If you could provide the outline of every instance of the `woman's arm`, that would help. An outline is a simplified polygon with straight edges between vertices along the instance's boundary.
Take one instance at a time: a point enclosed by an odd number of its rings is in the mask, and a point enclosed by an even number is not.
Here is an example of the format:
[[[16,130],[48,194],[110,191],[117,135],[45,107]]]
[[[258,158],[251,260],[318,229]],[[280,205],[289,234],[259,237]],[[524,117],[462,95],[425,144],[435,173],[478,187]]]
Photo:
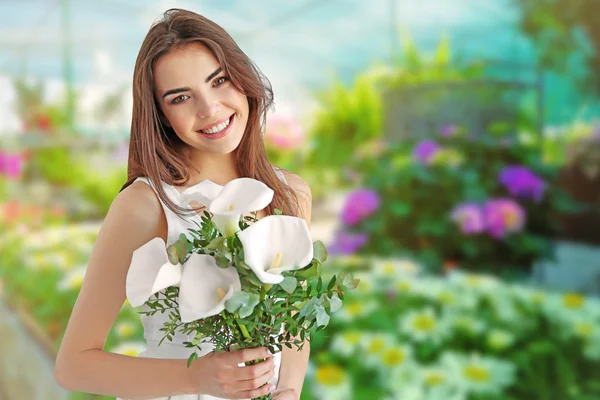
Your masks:
[[[185,360],[137,358],[103,351],[111,327],[125,300],[125,282],[133,251],[156,236],[166,239],[166,223],[161,205],[150,187],[143,183],[134,183],[116,197],[101,228],[89,261],[84,282],[73,310],[55,363],[55,377],[58,383],[67,390],[114,396],[131,399],[141,399],[193,393],[196,388]]]
[[[310,344],[305,339],[302,351],[300,351],[295,348],[290,349],[284,346],[282,352],[282,363],[278,383],[278,389],[293,389],[299,399],[301,393],[307,369],[310,352]],[[309,185],[300,177],[288,171],[283,170],[288,183],[297,195],[299,203],[301,217],[305,219],[309,227],[311,226],[312,194]]]

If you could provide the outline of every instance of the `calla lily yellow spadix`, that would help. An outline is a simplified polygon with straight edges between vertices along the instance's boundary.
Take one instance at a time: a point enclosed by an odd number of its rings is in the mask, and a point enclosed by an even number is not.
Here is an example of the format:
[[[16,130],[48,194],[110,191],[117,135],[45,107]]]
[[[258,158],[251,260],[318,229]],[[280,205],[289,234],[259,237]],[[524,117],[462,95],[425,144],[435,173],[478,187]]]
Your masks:
[[[213,221],[223,236],[230,237],[239,231],[239,222],[241,217],[244,213],[260,211],[270,204],[274,195],[274,191],[265,184],[257,180],[250,178],[239,178],[231,181],[224,186],[221,186],[207,180],[195,187],[193,191],[182,196],[180,200],[183,206],[188,206],[190,201],[195,201],[205,206],[213,215]]]
[[[192,254],[184,264],[171,264],[168,259],[165,243],[161,238],[155,238],[150,241],[135,251],[132,260],[127,276],[126,285],[127,297],[133,307],[141,306],[154,294],[170,286],[179,286],[179,310],[182,322],[189,322],[218,314],[225,309],[225,303],[236,292],[241,290],[241,282],[237,271],[234,267],[222,268],[217,265],[216,261],[212,256],[201,254]]]
[[[277,284],[284,280],[282,275],[283,271],[299,270],[307,266],[313,260],[313,248],[312,241],[308,226],[305,220],[293,216],[273,215],[261,219],[237,234],[244,250],[244,261],[253,271],[261,282],[268,284]]]

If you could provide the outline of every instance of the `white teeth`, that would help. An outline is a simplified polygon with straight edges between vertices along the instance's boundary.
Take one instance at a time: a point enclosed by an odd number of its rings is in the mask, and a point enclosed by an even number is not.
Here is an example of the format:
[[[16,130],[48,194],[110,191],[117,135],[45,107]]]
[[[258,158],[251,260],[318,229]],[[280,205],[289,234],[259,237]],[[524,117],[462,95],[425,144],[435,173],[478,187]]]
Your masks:
[[[218,133],[224,129],[229,125],[231,118],[230,118],[224,122],[209,129],[205,130],[201,130],[203,133],[210,134]]]

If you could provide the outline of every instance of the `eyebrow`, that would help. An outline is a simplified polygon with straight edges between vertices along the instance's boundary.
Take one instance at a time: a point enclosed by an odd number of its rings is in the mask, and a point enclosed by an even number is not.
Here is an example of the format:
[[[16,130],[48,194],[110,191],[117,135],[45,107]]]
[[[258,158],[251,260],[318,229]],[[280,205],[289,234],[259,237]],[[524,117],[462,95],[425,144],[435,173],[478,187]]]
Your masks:
[[[164,93],[162,97],[164,98],[170,95],[184,92],[192,90],[188,87],[181,87],[183,88],[178,88],[169,90]],[[206,78],[205,81],[207,83],[216,76],[223,71],[221,67],[219,67]]]

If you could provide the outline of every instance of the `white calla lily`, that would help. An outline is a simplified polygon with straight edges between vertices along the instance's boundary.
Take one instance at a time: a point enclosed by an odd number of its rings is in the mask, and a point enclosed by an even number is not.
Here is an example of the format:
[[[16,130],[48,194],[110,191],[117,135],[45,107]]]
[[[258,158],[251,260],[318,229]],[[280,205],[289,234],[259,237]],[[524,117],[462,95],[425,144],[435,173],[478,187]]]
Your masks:
[[[232,297],[234,293],[241,290],[241,282],[236,267],[220,268],[212,256],[200,254],[192,254],[184,265],[179,295],[179,309],[182,323],[189,322],[218,314],[225,309],[225,301]]]
[[[165,242],[160,238],[154,238],[133,252],[132,260],[127,275],[126,295],[131,305],[135,307],[140,306],[146,302],[152,295],[170,286],[176,286],[180,283],[182,274],[182,265],[178,263],[174,265],[169,261]]]
[[[225,185],[219,195],[214,198],[210,205],[209,210],[214,216],[213,220],[221,232],[225,237],[229,237],[235,234],[239,229],[239,221],[243,213],[258,211],[262,210],[270,204],[275,192],[262,182],[251,178],[239,178],[231,181]]]
[[[292,216],[278,215],[272,215],[259,220],[238,234],[244,250],[244,261],[253,271],[261,282],[268,284],[278,284],[285,278],[281,275],[283,271],[302,269],[308,265],[313,259],[313,247],[312,240],[307,223],[304,219]]]
[[[218,314],[225,309],[224,303],[237,291],[241,291],[241,282],[237,271],[233,266],[225,269],[219,267],[212,256],[199,254],[192,254],[184,264],[173,264],[169,262],[165,242],[160,238],[155,238],[134,251],[131,264],[126,278],[126,295],[131,305],[135,307],[141,306],[154,294],[171,286],[179,286],[179,309],[182,322],[189,322]]]
[[[205,180],[200,183],[185,190],[182,194],[180,198],[180,206],[188,206],[191,201],[195,201],[208,208],[213,200],[223,190],[223,186],[217,184],[209,180]]]
[[[275,192],[262,182],[251,178],[239,178],[228,182],[224,187],[207,180],[193,187],[189,192],[183,194],[180,200],[183,205],[188,205],[191,201],[195,201],[207,207],[209,211],[213,214],[213,221],[221,233],[226,237],[232,237],[239,229],[239,223],[241,216],[245,213],[259,211],[268,206],[271,202]]]

